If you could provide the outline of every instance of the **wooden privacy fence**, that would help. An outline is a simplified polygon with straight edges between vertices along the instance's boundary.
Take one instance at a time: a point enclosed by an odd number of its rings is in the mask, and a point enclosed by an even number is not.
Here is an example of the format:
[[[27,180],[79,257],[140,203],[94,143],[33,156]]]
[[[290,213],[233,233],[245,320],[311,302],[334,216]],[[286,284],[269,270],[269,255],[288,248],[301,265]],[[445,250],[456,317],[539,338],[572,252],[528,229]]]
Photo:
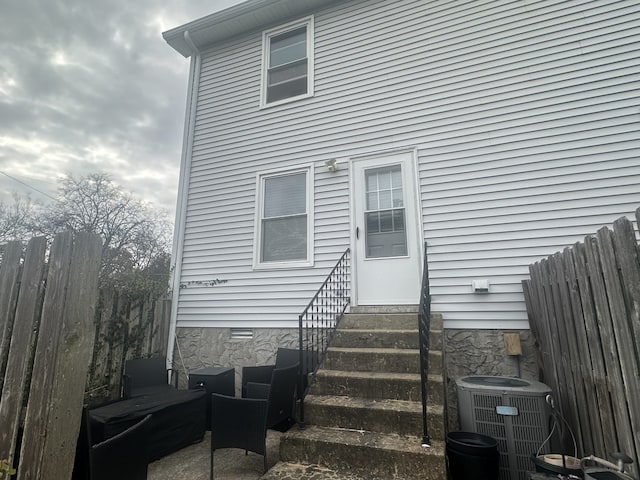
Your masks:
[[[640,450],[640,250],[632,222],[623,217],[614,222],[613,230],[604,227],[593,236],[587,236],[584,241],[553,255],[530,266],[530,279],[522,282],[532,331],[537,341],[545,383],[553,388],[558,406],[577,436],[578,456],[594,454],[599,457],[611,459],[611,452],[622,451],[635,459],[630,471],[637,476]],[[636,222],[640,221],[640,207],[636,212]]]
[[[104,289],[100,294],[95,319],[95,346],[88,377],[86,400],[88,404],[95,404],[107,399],[118,398],[121,391],[124,362],[128,359],[158,355],[166,356],[171,305],[171,301],[164,297],[158,298],[152,293],[140,293],[133,295]]]
[[[100,237],[93,234],[73,234],[66,232],[57,235],[52,243],[47,263],[46,256],[47,247],[45,238],[34,238],[28,243],[25,256],[19,241],[7,244],[0,268],[0,460],[8,460],[17,466],[17,480],[70,479],[72,471],[88,367],[91,359],[94,337],[93,322],[102,245]]]

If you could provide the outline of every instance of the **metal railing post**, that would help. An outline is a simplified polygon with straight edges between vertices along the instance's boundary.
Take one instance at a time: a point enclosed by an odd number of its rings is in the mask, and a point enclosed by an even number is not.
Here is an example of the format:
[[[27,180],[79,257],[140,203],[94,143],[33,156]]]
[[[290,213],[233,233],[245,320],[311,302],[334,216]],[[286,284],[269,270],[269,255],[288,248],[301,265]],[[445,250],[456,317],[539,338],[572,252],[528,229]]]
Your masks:
[[[303,390],[304,388],[304,383],[301,376],[298,382],[298,396],[300,412],[300,418],[299,427],[303,430],[305,426],[304,411],[304,404],[303,400],[304,394]],[[305,365],[303,362],[303,316],[301,313],[299,316],[299,361],[301,374],[304,375],[306,374],[305,369],[306,371]]]
[[[425,241],[424,250],[424,255],[423,274],[420,297],[420,301],[418,318],[419,332],[420,362],[421,386],[422,406],[423,426],[422,447],[431,447],[428,431],[427,406],[428,395],[429,343],[430,318],[431,314],[430,309],[431,300],[429,288],[428,262],[427,259],[427,244]]]

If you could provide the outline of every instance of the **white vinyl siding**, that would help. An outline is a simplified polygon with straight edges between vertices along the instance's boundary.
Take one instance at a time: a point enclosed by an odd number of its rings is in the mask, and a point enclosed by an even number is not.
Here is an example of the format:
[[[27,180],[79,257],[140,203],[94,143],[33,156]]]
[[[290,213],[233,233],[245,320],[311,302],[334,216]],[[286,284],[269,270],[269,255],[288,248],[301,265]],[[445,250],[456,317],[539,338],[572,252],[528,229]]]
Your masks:
[[[434,312],[443,312],[447,328],[526,328],[527,320],[520,283],[530,263],[565,247],[640,206],[640,144],[638,102],[640,87],[640,5],[623,0],[529,1],[478,0],[472,1],[352,0],[314,12],[314,97],[259,110],[262,54],[262,30],[204,51],[189,189],[181,282],[223,279],[225,284],[180,289],[177,326],[294,327],[298,316],[351,240],[348,158],[389,149],[416,147],[419,155],[419,179],[424,235],[428,245]],[[276,167],[295,168],[301,164],[314,164],[314,267],[293,270],[253,271],[256,173]],[[489,278],[492,292],[481,296],[471,293],[472,279]],[[323,162],[336,158],[339,170],[329,173]]]

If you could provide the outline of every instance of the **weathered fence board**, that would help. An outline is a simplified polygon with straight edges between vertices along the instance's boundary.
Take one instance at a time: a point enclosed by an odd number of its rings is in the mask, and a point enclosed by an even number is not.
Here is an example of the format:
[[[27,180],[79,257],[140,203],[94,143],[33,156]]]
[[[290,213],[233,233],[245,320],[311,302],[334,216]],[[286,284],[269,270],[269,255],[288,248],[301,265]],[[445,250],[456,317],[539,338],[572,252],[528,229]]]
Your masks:
[[[609,396],[604,356],[602,350],[597,318],[594,304],[592,298],[592,293],[586,261],[586,250],[584,244],[579,243],[574,246],[574,258],[578,276],[577,280],[580,290],[580,294],[585,324],[586,338],[592,362],[592,375],[603,429],[602,434],[607,448],[617,448],[617,438],[615,434],[615,426],[612,407]],[[601,450],[596,454],[601,454],[607,450]]]
[[[551,386],[555,387],[555,391],[560,391],[562,382],[559,381],[558,369],[560,352],[558,348],[554,348],[554,337],[552,329],[552,322],[553,316],[551,311],[553,303],[552,295],[550,294],[549,287],[543,280],[546,275],[545,268],[547,263],[541,262],[537,267],[537,276],[540,280],[539,287],[540,300],[539,301],[540,311],[545,321],[539,330],[542,335],[541,350],[543,358],[545,361],[544,375],[544,380],[551,384]]]
[[[550,304],[551,312],[549,317],[550,321],[550,336],[552,340],[552,348],[556,353],[554,356],[556,360],[556,373],[558,381],[560,397],[556,400],[559,402],[561,410],[573,424],[577,423],[575,407],[575,394],[571,377],[569,352],[567,344],[567,335],[564,328],[564,319],[562,309],[562,304],[556,280],[555,267],[555,263],[553,257],[542,262],[545,264],[545,276],[544,280],[549,291]]]
[[[97,298],[97,290],[102,244],[99,236],[81,233],[76,236],[73,248],[63,312],[63,321],[57,358],[55,360],[55,375],[49,405],[49,413],[47,419],[47,433],[43,450],[43,458],[47,460],[41,466],[41,478],[70,478],[73,468],[74,454],[61,455],[60,452],[75,452],[80,422],[88,369],[93,349],[93,320]]]
[[[639,337],[634,338],[631,323],[631,315],[627,316],[627,305],[625,301],[622,282],[617,260],[617,253],[614,247],[612,231],[602,228],[598,233],[598,237],[602,250],[603,255],[601,256],[607,293],[611,314],[614,339],[616,348],[615,352],[622,376],[622,385],[625,395],[621,395],[620,404],[626,403],[626,409],[622,424],[619,428],[623,430],[623,437],[640,453],[640,409],[633,408],[630,404],[631,400],[637,405],[640,401],[640,381],[638,377],[639,366],[637,351]],[[634,435],[634,431],[639,433]]]
[[[631,222],[618,220],[614,224],[614,243],[625,292],[625,300],[629,317],[630,326],[634,338],[640,339],[640,262],[638,249],[635,238],[635,234]],[[640,353],[636,349],[636,356]]]
[[[43,237],[31,239],[27,247],[21,279],[11,343],[9,350],[5,380],[0,398],[0,459],[13,458],[16,446],[21,418],[23,400],[28,378],[28,370],[32,356],[41,305],[40,299],[44,288],[43,280],[45,267],[44,260],[47,240]]]
[[[614,335],[612,314],[608,300],[603,268],[600,261],[602,252],[595,237],[587,237],[585,241],[589,272],[594,295],[598,325],[607,375],[607,381],[609,392],[615,392],[620,390],[623,384],[622,374]],[[626,401],[621,390],[619,395],[611,395],[614,419],[616,427],[618,443],[618,449],[627,452],[634,452],[634,445],[632,436],[627,427],[629,420]]]
[[[136,296],[132,298],[123,292],[103,291],[95,322],[96,334],[95,348],[89,375],[87,401],[91,404],[114,398],[120,395],[124,362],[128,359],[158,355],[162,356],[166,355],[169,321],[166,311],[170,312],[170,301],[163,298],[156,298],[150,294]],[[167,301],[169,306],[167,311]]]
[[[583,242],[530,266],[530,280],[522,282],[532,331],[537,341],[545,380],[554,389],[563,413],[576,433],[580,455],[592,454],[609,459],[612,451],[622,450],[636,461],[629,470],[635,475],[639,470],[637,465],[640,449],[640,380],[640,254],[636,235],[632,223],[622,217],[613,224],[613,231],[604,227],[593,236],[587,236]],[[635,216],[640,221],[640,208]]]
[[[0,388],[2,387],[8,352],[11,332],[13,326],[14,314],[19,284],[18,280],[19,278],[21,267],[22,245],[18,242],[9,242],[5,248],[2,265],[0,269]]]
[[[154,314],[154,334],[151,346],[151,350],[166,356],[170,324],[171,304],[171,300],[167,299],[160,299],[155,303]]]
[[[570,297],[569,287],[566,281],[565,268],[561,253],[557,253],[552,257],[553,268],[556,274],[553,280],[557,286],[559,294],[560,308],[562,312],[560,336],[563,353],[563,367],[569,392],[569,412],[568,416],[576,426],[578,448],[583,451],[593,451],[590,426],[586,409],[586,400],[580,373],[580,363],[576,338],[576,328],[570,320],[573,316],[572,305]]]
[[[578,367],[577,378],[582,384],[583,401],[586,406],[586,412],[581,412],[581,422],[588,424],[588,429],[584,435],[590,435],[590,439],[584,439],[583,451],[605,451],[603,437],[593,433],[602,431],[601,418],[596,396],[591,392],[595,392],[595,385],[591,374],[593,370],[591,357],[588,345],[583,310],[582,310],[579,290],[574,262],[573,251],[567,247],[562,254],[565,278],[568,288],[572,314],[576,321],[574,322],[577,357],[575,361]],[[585,419],[582,414],[586,415]]]
[[[22,480],[39,479],[43,456],[45,437],[44,433],[47,425],[48,406],[53,385],[55,370],[55,358],[58,349],[60,334],[60,326],[63,320],[65,292],[69,276],[69,271],[68,267],[71,261],[73,238],[70,232],[56,235],[51,248],[47,285],[43,307],[43,311],[47,314],[42,316],[33,368],[31,387],[29,394],[29,401],[25,421],[25,427],[18,471],[18,477]]]

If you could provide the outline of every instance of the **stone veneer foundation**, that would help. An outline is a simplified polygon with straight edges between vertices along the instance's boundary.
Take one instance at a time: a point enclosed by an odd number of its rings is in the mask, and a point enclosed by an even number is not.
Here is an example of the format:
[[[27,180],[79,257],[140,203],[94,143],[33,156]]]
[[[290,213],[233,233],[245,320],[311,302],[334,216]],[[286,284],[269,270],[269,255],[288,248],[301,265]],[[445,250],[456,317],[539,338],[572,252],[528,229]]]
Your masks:
[[[444,355],[448,427],[449,432],[459,430],[459,425],[457,407],[457,396],[456,379],[462,377],[470,375],[496,375],[518,377],[531,380],[539,380],[539,372],[534,338],[529,330],[516,331],[512,330],[460,330],[444,329]],[[504,333],[519,332],[522,351],[522,356],[508,356],[505,350]]]
[[[516,357],[507,355],[505,351],[504,336],[505,330],[454,330],[446,329],[444,333],[444,355],[447,409],[447,426],[449,431],[459,430],[457,406],[456,378],[469,375],[493,375],[516,376],[526,379],[538,380],[539,374],[533,336],[529,330],[519,331],[523,355]],[[296,329],[253,329],[253,338],[232,338],[230,328],[178,328],[177,333],[177,346],[174,350],[174,358],[173,367],[180,372],[180,388],[186,388],[186,373],[206,367],[219,366],[235,368],[235,377],[236,395],[240,393],[242,366],[274,364],[277,347],[298,347],[298,333]]]
[[[186,388],[186,372],[192,372],[205,367],[234,367],[236,394],[240,395],[241,371],[243,366],[274,364],[277,347],[298,347],[298,329],[252,329],[253,338],[232,338],[231,328],[178,328],[176,334],[177,347],[174,349],[173,368],[179,370],[180,388]]]

